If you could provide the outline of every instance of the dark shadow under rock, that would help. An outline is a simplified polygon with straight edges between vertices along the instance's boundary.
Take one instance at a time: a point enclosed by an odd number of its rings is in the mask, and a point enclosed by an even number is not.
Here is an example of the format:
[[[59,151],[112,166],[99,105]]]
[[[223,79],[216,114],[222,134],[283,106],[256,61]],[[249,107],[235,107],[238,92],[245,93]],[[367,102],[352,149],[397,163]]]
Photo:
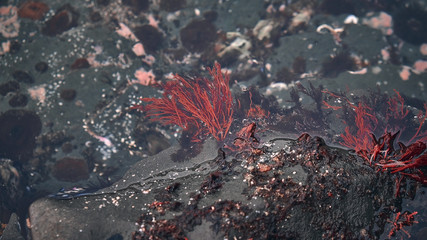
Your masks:
[[[37,114],[31,111],[25,110],[8,110],[0,116],[0,157],[10,158],[15,161],[26,162],[32,155],[32,153],[35,146],[35,137],[39,135],[41,131],[42,125],[41,121]]]

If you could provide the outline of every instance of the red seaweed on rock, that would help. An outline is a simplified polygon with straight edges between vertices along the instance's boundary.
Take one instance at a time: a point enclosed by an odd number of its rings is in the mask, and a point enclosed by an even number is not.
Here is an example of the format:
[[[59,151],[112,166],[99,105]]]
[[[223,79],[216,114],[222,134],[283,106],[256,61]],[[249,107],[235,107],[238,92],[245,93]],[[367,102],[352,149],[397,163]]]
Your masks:
[[[389,232],[388,236],[391,240],[391,237],[395,236],[397,232],[401,230],[410,238],[411,236],[408,231],[407,231],[402,227],[407,226],[411,226],[415,223],[419,222],[414,220],[414,216],[418,214],[418,212],[412,212],[406,211],[402,213],[400,212],[396,213],[396,215],[393,221],[387,220],[392,224],[392,228]]]
[[[382,112],[376,112],[375,107],[365,102],[353,103],[344,96],[340,96],[325,89],[323,92],[335,99],[345,100],[343,106],[333,106],[323,100],[325,108],[336,110],[347,108],[353,110],[342,115],[350,115],[354,116],[354,126],[349,122],[345,122],[347,125],[344,131],[341,135],[342,141],[340,144],[356,151],[362,157],[370,163],[375,160],[379,153],[380,149],[383,149],[384,145],[391,143],[400,136],[405,129],[408,131],[406,124],[401,123],[407,121],[413,116],[411,116],[403,98],[398,91],[394,90],[395,96],[387,97],[387,108]],[[427,104],[424,104],[425,113],[422,111],[418,114],[419,124],[417,129],[411,139],[406,142],[410,144],[416,141],[424,142],[427,141],[427,132],[420,133],[427,115]],[[375,138],[375,133],[384,135],[378,139]],[[389,146],[391,151],[394,146]],[[390,132],[396,132],[392,136]]]
[[[371,140],[372,137],[371,134],[375,129],[378,124],[378,120],[372,112],[372,108],[363,103],[354,104],[349,101],[346,97],[345,100],[345,104],[347,104],[349,108],[354,110],[354,118],[355,128],[357,129],[356,134],[352,134],[349,126],[346,126],[345,133],[340,134],[343,140],[340,144],[351,149],[353,149],[360,155],[364,155],[362,152],[373,147]],[[337,110],[343,108],[339,106],[333,106],[329,104],[325,101],[322,101],[326,108]],[[334,98],[344,98],[337,95],[327,90],[323,90],[323,92]]]
[[[222,141],[226,136],[233,120],[233,99],[230,91],[229,82],[229,74],[222,74],[220,64],[216,63],[213,69],[207,68],[214,81],[204,78],[184,78],[176,74],[174,80],[161,85],[164,91],[162,98],[141,98],[140,100],[149,104],[145,105],[134,105],[132,109],[138,109],[146,113],[154,121],[158,121],[165,125],[177,125],[185,129],[197,129],[193,137],[192,141],[196,142],[201,141],[202,136],[212,135],[217,141]]]
[[[404,99],[395,89],[395,96],[386,97],[384,102],[386,106],[385,111],[378,112],[374,111],[375,106],[370,106],[365,102],[359,102],[357,106],[345,97],[326,91],[323,92],[335,99],[342,99],[344,103],[343,107],[335,107],[324,101],[326,108],[335,110],[347,108],[354,110],[354,112],[349,111],[348,115],[354,116],[354,126],[346,126],[345,131],[341,136],[343,140],[342,145],[355,150],[357,154],[368,162],[380,171],[389,171],[392,173],[398,173],[400,177],[396,182],[396,198],[399,194],[401,181],[406,176],[425,185],[427,181],[426,177],[421,169],[427,166],[427,152],[426,151],[427,131],[421,131],[427,115],[427,104],[424,104],[424,111],[420,111],[416,117],[419,121],[417,129],[409,120],[414,117],[405,104]],[[399,149],[395,150],[394,145],[394,141],[399,139],[403,131],[409,139],[406,143],[408,146],[398,141]],[[382,134],[377,140],[374,132]],[[412,131],[412,137],[408,136],[407,131]],[[394,131],[394,134],[390,133]]]

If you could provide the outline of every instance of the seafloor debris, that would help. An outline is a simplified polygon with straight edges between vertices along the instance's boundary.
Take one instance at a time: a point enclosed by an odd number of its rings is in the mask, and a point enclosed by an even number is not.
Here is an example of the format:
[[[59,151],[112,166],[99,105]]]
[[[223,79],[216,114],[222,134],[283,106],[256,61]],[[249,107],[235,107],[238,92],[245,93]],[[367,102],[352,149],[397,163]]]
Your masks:
[[[357,70],[356,60],[347,52],[343,52],[339,53],[334,56],[332,56],[325,60],[322,64],[321,74],[325,77],[335,78],[336,77],[342,72],[347,71],[352,71]]]

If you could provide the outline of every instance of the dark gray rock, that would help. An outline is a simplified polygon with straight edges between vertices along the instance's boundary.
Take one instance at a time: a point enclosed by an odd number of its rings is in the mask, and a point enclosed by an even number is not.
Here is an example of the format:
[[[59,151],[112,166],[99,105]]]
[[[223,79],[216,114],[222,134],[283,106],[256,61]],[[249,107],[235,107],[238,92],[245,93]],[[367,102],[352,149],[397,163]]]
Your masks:
[[[10,218],[8,224],[3,232],[2,236],[1,237],[2,240],[22,240],[26,239],[21,235],[21,228],[18,217],[15,213],[13,213]]]
[[[180,163],[173,162],[169,156],[178,150],[173,147],[147,159],[142,160],[131,167],[121,180],[109,187],[98,191],[90,195],[69,200],[41,199],[32,204],[30,208],[31,231],[34,240],[45,239],[130,239],[148,239],[151,235],[164,239],[204,239],[263,238],[280,238],[315,239],[345,236],[352,239],[365,238],[378,238],[384,230],[382,223],[374,221],[377,211],[392,205],[394,181],[386,174],[378,174],[362,160],[341,149],[328,147],[321,138],[304,135],[295,141],[283,138],[273,138],[266,133],[261,139],[272,139],[256,148],[249,148],[238,153],[217,151],[218,147],[214,141],[207,141],[201,153],[188,161]]]

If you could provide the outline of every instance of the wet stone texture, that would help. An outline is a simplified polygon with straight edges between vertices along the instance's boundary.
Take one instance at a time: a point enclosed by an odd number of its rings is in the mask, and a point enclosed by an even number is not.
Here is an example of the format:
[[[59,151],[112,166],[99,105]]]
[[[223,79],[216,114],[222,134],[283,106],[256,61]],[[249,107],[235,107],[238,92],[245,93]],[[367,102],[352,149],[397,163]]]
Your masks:
[[[297,140],[289,140],[270,133],[264,133],[263,139],[272,139],[257,147],[235,154],[228,150],[219,150],[217,157],[201,154],[189,162],[200,162],[187,169],[186,175],[181,175],[173,169],[155,174],[136,177],[132,172],[149,172],[150,166],[138,163],[123,177],[129,181],[119,181],[111,187],[100,191],[93,195],[77,198],[67,201],[51,199],[40,199],[31,206],[30,211],[33,239],[106,239],[113,236],[119,236],[124,238],[145,239],[155,236],[159,239],[201,239],[207,236],[211,239],[246,239],[250,238],[263,239],[328,239],[346,237],[352,239],[365,238],[369,239],[378,238],[384,230],[385,220],[375,216],[378,211],[388,214],[383,210],[399,204],[392,201],[393,187],[391,178],[386,174],[377,174],[360,159],[343,150],[327,146],[322,139],[304,134]],[[162,153],[165,166],[174,163],[167,156],[172,152]],[[203,148],[214,149],[213,141],[208,141]],[[153,157],[152,162],[159,159]]]

